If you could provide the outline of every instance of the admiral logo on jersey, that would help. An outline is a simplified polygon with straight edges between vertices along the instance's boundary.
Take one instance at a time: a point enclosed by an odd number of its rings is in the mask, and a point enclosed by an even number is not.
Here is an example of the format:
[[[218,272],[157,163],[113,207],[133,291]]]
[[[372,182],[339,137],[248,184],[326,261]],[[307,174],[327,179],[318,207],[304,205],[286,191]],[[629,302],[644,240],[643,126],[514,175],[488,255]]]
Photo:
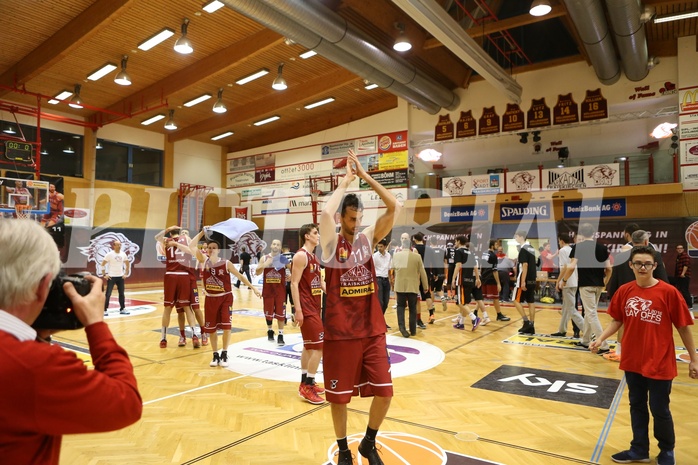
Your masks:
[[[269,268],[271,269],[267,269],[267,272],[264,277],[264,283],[273,284],[280,284],[282,276],[280,272],[273,268]]]
[[[372,273],[364,265],[358,264],[340,276],[340,295],[343,297],[355,297],[368,295],[374,292],[374,282]]]
[[[311,284],[311,291],[312,295],[321,295],[322,293],[322,286],[320,276],[315,276],[312,281]]]

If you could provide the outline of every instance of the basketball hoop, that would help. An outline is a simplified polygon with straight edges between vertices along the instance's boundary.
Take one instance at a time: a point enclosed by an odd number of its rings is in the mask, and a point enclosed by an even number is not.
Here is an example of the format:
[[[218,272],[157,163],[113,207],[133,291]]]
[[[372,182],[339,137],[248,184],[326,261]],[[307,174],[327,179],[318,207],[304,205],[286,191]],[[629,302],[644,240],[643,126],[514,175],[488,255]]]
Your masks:
[[[317,202],[319,198],[319,197],[322,193],[322,191],[316,189],[312,189],[310,192],[311,198],[313,202]]]
[[[18,219],[29,219],[30,217],[31,206],[30,205],[20,204],[15,204],[15,217]]]

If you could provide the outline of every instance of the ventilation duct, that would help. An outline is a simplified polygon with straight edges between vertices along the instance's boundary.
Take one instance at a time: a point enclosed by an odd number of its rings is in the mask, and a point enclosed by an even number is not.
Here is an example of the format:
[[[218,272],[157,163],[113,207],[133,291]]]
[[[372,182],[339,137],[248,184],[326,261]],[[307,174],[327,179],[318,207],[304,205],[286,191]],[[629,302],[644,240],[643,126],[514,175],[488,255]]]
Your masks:
[[[606,4],[609,18],[619,52],[623,70],[627,78],[632,81],[639,81],[645,78],[649,72],[648,63],[649,59],[647,42],[644,25],[640,18],[643,10],[639,0],[606,0]]]
[[[289,0],[282,2],[275,0],[261,0],[261,1],[309,30],[313,30],[324,39],[368,64],[382,71],[388,76],[420,93],[440,106],[452,110],[457,109],[460,103],[457,95],[428,77],[414,66],[401,58],[396,58],[391,55],[387,48],[379,44],[373,44],[366,35],[329,8],[314,0]]]
[[[620,77],[620,66],[616,57],[612,39],[600,0],[563,0],[569,15],[578,32],[580,38],[584,44],[586,52],[600,82],[606,85],[614,84]]]
[[[430,114],[437,114],[442,107],[438,104],[407,86],[396,81],[382,72],[329,42],[282,14],[258,1],[250,0],[222,0],[228,7],[248,17],[303,46],[308,49],[314,50],[320,55],[365,79],[376,84]]]
[[[467,33],[435,0],[394,0],[392,1],[437,39],[452,52],[479,74],[494,87],[504,93],[506,97],[517,104],[521,102],[522,87],[491,58]]]

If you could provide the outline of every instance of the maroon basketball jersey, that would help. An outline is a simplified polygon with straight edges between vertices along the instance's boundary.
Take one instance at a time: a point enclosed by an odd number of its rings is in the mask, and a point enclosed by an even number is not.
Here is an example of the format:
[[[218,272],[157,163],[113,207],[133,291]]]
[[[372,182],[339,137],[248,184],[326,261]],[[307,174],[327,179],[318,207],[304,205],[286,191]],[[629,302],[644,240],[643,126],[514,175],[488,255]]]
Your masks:
[[[230,273],[227,268],[227,260],[221,259],[215,264],[209,259],[205,261],[203,272],[203,282],[206,295],[226,294],[231,293],[231,278]]]
[[[302,310],[304,315],[315,313],[320,314],[321,310],[322,290],[320,264],[315,255],[302,248],[299,251],[306,253],[307,264],[302,274],[299,284],[299,295]]]
[[[169,272],[180,271],[189,272],[189,269],[187,255],[176,247],[173,246],[169,247],[165,247],[166,263],[166,271]],[[181,235],[174,239],[174,240],[180,244],[187,245],[188,241],[186,237]]]
[[[286,293],[286,274],[285,267],[279,270],[275,270],[273,264],[263,270],[263,296],[267,297],[284,294]],[[271,255],[267,255],[261,260],[264,261],[271,257]]]
[[[372,254],[372,247],[365,235],[359,233],[352,245],[339,233],[335,253],[325,268],[325,278],[327,293],[327,302],[325,314],[325,340],[341,340],[376,336],[385,333],[387,329],[380,304],[375,291],[375,270]]]

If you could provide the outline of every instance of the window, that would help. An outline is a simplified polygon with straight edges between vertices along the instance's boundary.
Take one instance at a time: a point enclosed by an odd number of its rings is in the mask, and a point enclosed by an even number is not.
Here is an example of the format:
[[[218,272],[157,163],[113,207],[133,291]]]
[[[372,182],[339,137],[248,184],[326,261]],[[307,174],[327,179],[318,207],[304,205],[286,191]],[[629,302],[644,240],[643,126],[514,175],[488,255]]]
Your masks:
[[[162,186],[162,169],[163,151],[126,144],[100,140],[96,154],[96,179],[101,180],[157,186]]]

